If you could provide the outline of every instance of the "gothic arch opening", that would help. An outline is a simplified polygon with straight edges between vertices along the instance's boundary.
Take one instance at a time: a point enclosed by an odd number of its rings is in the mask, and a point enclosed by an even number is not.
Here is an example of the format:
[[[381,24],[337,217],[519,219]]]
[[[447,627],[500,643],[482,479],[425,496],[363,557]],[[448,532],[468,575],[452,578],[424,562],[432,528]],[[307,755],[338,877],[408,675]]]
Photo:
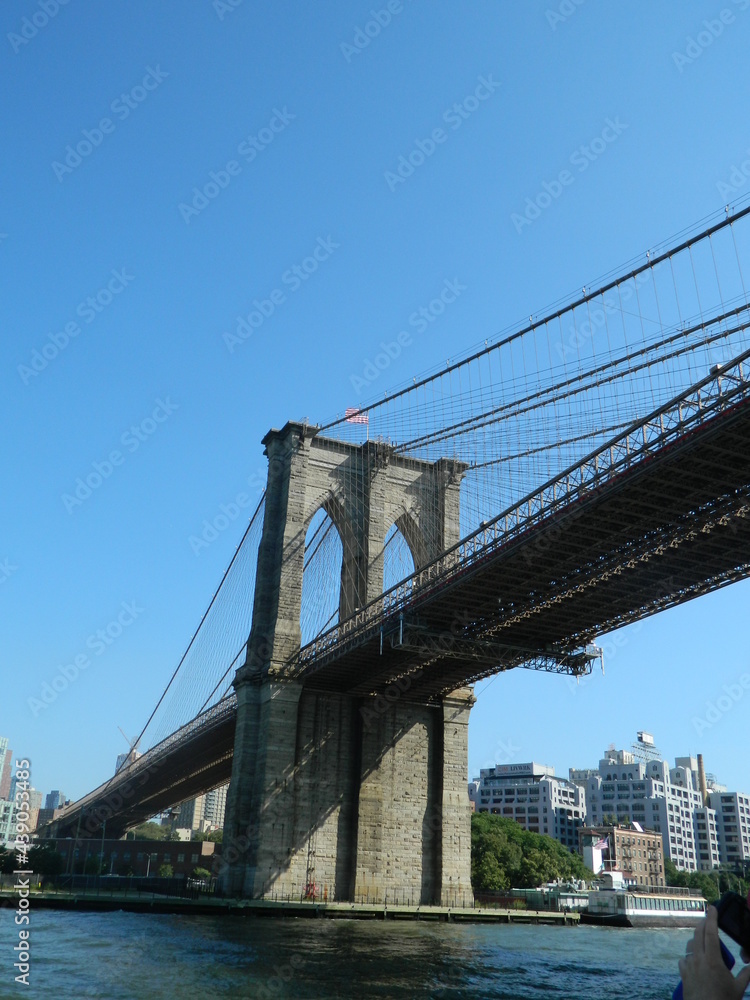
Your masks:
[[[341,577],[343,560],[343,544],[337,527],[329,512],[328,505],[324,503],[310,519],[305,537],[300,623],[302,647],[339,622]]]
[[[415,530],[410,530],[413,526],[409,519],[402,517],[397,520],[388,531],[384,540],[383,557],[383,590],[387,591],[406,577],[412,575],[417,567],[419,555],[415,555],[416,544],[414,538],[410,544],[409,535],[415,534]]]

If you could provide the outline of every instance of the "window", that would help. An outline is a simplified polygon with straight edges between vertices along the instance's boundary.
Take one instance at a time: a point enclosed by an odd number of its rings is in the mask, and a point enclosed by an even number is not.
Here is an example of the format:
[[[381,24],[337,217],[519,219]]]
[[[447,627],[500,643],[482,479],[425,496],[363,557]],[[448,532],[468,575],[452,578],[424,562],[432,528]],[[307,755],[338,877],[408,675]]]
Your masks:
[[[166,864],[167,863],[171,861],[171,855],[169,852],[165,852],[163,856],[163,860]]]
[[[185,854],[183,853],[178,853],[177,858],[177,862],[182,864],[185,860]]]
[[[191,863],[195,864],[196,863],[198,862],[199,858],[198,854],[195,853],[191,855]]]

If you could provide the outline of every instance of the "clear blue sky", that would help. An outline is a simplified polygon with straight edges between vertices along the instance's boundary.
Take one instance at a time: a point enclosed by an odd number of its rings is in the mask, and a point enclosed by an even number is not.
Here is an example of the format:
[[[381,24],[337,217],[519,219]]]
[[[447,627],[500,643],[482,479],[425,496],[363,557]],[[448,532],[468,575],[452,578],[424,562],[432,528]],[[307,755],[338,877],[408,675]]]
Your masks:
[[[243,530],[240,519],[196,555],[188,539],[265,469],[260,440],[269,428],[304,416],[317,423],[465,350],[750,191],[748,102],[750,14],[746,0],[614,4],[493,0],[376,2],[369,0],[175,0],[57,4],[25,1],[2,7],[0,45],[5,145],[0,232],[3,326],[0,359],[4,421],[0,605],[3,665],[0,734],[32,761],[35,787],[78,796],[110,774],[126,733],[137,734],[196,626]],[[470,732],[470,772],[495,761],[533,759],[557,766],[595,766],[606,744],[629,745],[638,729],[649,729],[667,757],[703,750],[706,766],[732,787],[748,791],[748,691],[709,729],[694,722],[750,668],[745,629],[749,585],[738,585],[625,631],[607,656],[606,673],[576,687],[566,679],[520,671],[478,685]],[[360,381],[381,340],[395,338],[413,311],[435,297],[447,279],[467,286],[458,300],[363,391]],[[91,663],[52,704],[34,714],[29,704],[60,669],[84,654]],[[568,167],[575,179],[531,224],[519,226],[512,217]],[[387,175],[438,126],[447,137],[403,183]],[[235,343],[236,316],[280,289],[252,336]],[[618,125],[604,151],[583,170],[571,158],[606,129],[608,119]],[[64,497],[99,464],[103,484],[78,504]],[[122,632],[110,646],[86,642],[120,615]],[[295,279],[294,268],[319,247],[317,272]],[[736,193],[726,191],[734,166]]]

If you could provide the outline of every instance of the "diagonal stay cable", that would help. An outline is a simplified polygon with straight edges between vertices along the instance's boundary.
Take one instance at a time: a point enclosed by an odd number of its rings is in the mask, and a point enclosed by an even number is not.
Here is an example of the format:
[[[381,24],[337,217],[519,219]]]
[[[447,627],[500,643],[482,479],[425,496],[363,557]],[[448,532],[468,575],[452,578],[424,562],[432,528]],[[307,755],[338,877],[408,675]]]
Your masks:
[[[221,677],[196,714],[196,716],[201,715],[208,706],[213,696],[219,688],[222,683],[232,669],[234,665],[247,647],[247,643],[243,642],[242,646],[230,663],[227,669]]]
[[[226,570],[197,628],[162,694],[137,739],[134,746],[139,744],[167,694],[196,639],[210,611],[213,606],[230,571],[265,501],[266,491],[264,490],[258,505]]]
[[[556,449],[604,434],[615,432],[629,426],[630,420],[581,434],[577,436],[532,448],[524,452],[508,455],[472,465],[471,470],[479,469],[527,457],[547,451]]]
[[[500,412],[511,409],[511,415],[515,417],[582,393],[599,386],[616,381],[634,373],[694,351],[696,343],[686,344],[675,350],[592,382],[582,381],[614,367],[651,353],[658,348],[664,347],[691,333],[703,331],[710,326],[747,311],[749,306],[742,306],[686,330],[682,330],[656,343],[628,353],[544,390],[501,405],[483,413],[474,415],[450,427],[441,428],[422,436],[399,444],[393,449],[398,453],[450,439],[489,424],[498,422]],[[699,347],[746,330],[748,323],[741,323],[730,330],[721,330],[709,337],[705,336]],[[558,391],[578,382],[576,387],[562,392]],[[535,400],[532,405],[519,409],[513,409]]]

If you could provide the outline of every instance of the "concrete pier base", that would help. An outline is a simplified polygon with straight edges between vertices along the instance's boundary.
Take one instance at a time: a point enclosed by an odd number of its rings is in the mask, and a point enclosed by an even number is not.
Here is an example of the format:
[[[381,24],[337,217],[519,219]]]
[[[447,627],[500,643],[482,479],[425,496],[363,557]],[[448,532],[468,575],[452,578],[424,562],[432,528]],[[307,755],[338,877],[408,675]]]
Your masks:
[[[223,837],[225,866],[220,885],[223,894],[259,899],[314,897],[332,901],[361,900],[380,905],[398,899],[425,905],[470,905],[470,808],[466,786],[468,717],[474,700],[470,688],[455,692],[440,705],[428,706],[402,700],[376,716],[363,709],[362,701],[343,695],[303,691],[296,683],[265,682],[238,688],[240,698],[248,724],[237,734],[229,820]]]

